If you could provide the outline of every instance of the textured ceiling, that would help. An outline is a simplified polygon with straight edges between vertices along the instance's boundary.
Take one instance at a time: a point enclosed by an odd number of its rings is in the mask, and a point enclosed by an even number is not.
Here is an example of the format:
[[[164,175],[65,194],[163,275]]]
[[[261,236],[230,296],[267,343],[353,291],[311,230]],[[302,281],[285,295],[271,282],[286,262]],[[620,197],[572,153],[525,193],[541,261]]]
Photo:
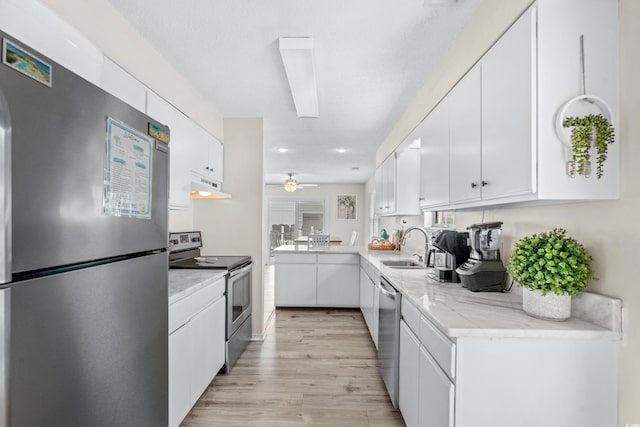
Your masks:
[[[427,77],[429,72],[471,15],[480,0],[461,0],[450,6],[432,5],[432,0],[157,0],[109,0],[113,5],[226,117],[264,117],[265,182],[282,183],[290,171],[299,182],[330,183],[363,183],[370,177],[375,168],[375,152]],[[319,118],[297,118],[278,48],[279,37],[313,37],[320,114]],[[287,153],[276,152],[279,147],[289,148]],[[336,148],[347,148],[347,153],[336,153]]]

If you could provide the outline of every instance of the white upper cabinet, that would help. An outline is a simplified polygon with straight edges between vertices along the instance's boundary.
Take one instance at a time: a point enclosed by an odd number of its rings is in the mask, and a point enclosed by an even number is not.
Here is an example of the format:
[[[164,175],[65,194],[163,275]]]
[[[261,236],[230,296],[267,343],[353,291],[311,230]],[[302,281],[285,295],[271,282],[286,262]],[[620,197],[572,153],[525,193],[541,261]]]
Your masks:
[[[101,88],[142,112],[146,112],[146,87],[139,81],[107,57],[105,57],[103,61],[99,85]]]
[[[170,176],[169,205],[170,209],[187,209],[190,205],[190,172],[194,150],[193,145],[193,136],[191,132],[191,121],[182,113],[154,92],[148,91],[147,96],[147,115],[159,121],[170,128]]]
[[[476,64],[453,89],[449,95],[450,100],[449,123],[450,168],[449,172],[450,192],[450,203],[474,201],[480,199],[483,186],[483,179],[481,171],[481,98],[480,94],[481,82],[480,66]]]
[[[414,132],[421,138],[420,181],[420,206],[424,208],[443,206],[449,204],[449,176],[450,172],[449,157],[449,99],[445,97],[423,121]]]
[[[593,174],[589,177],[579,176],[572,177],[567,174],[567,161],[571,160],[571,147],[563,143],[559,135],[569,139],[568,130],[557,130],[556,122],[562,111],[567,116],[582,116],[588,113],[609,115],[618,134],[618,77],[617,2],[596,0],[539,0],[522,15],[516,21],[416,129],[422,138],[421,181],[421,208],[436,210],[467,208],[512,203],[557,200],[592,200],[617,198],[619,194],[619,140],[609,146],[602,179],[595,177],[596,148],[591,149]],[[599,104],[573,100],[582,94],[581,85],[584,76],[586,95],[603,100]],[[581,65],[581,36],[584,48],[584,74]]]
[[[486,199],[534,193],[535,171],[532,156],[535,146],[533,95],[535,88],[535,8],[530,8],[489,51],[483,58],[481,63],[482,71],[481,87],[482,109],[482,156],[482,198]]]
[[[419,178],[420,164],[419,141],[416,143],[410,135],[400,147],[379,166],[376,172],[376,214],[381,215],[413,215],[420,214],[419,197]]]
[[[193,133],[196,137],[194,138],[196,151],[195,161],[192,166],[192,171],[197,174],[216,183],[223,183],[223,144],[217,139],[208,133],[203,129],[194,123]]]

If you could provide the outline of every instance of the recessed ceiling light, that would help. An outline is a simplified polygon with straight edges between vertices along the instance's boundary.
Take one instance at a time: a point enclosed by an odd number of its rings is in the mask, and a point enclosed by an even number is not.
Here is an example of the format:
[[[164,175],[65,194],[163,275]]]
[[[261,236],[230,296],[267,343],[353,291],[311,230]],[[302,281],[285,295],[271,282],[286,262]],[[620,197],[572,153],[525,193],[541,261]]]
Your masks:
[[[339,153],[343,153],[347,152],[347,149],[341,148],[339,148],[335,150]]]
[[[290,151],[286,148],[278,148],[277,151],[281,153],[284,153]]]

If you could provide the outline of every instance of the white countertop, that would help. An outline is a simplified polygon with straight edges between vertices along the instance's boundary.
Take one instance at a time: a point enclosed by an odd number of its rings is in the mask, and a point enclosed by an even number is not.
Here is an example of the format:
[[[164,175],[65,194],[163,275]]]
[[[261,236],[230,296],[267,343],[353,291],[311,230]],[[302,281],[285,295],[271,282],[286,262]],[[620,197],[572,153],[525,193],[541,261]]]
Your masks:
[[[429,269],[393,269],[382,264],[379,260],[392,259],[409,259],[411,254],[394,251],[377,251],[369,250],[365,247],[335,246],[308,249],[291,246],[285,246],[274,249],[278,252],[358,253],[368,261],[402,293],[404,299],[416,306],[422,314],[438,327],[443,333],[452,338],[465,336],[507,338],[554,338],[577,339],[606,339],[617,340],[621,339],[620,322],[621,300],[592,294],[573,299],[574,313],[579,313],[582,318],[573,317],[563,322],[548,321],[534,318],[526,314],[522,309],[522,297],[519,293],[472,292],[458,284],[438,282],[429,276]]]
[[[169,269],[169,282],[168,291],[169,305],[174,303],[204,287],[214,282],[228,273],[228,270],[206,269]]]

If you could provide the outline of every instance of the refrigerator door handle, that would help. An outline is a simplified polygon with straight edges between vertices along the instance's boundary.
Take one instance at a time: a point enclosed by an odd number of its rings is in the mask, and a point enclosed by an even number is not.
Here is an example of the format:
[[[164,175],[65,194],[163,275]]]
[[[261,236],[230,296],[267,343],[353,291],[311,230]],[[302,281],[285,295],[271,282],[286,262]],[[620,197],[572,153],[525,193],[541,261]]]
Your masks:
[[[11,199],[12,194],[11,169],[11,123],[9,107],[5,97],[0,89],[0,284],[10,283],[12,276],[12,270],[11,265],[12,259],[11,252],[11,228],[12,224],[11,217],[12,208]]]
[[[0,290],[0,427],[10,427],[10,409],[9,411],[10,399],[9,377],[10,371],[10,352],[11,312],[11,288]]]

